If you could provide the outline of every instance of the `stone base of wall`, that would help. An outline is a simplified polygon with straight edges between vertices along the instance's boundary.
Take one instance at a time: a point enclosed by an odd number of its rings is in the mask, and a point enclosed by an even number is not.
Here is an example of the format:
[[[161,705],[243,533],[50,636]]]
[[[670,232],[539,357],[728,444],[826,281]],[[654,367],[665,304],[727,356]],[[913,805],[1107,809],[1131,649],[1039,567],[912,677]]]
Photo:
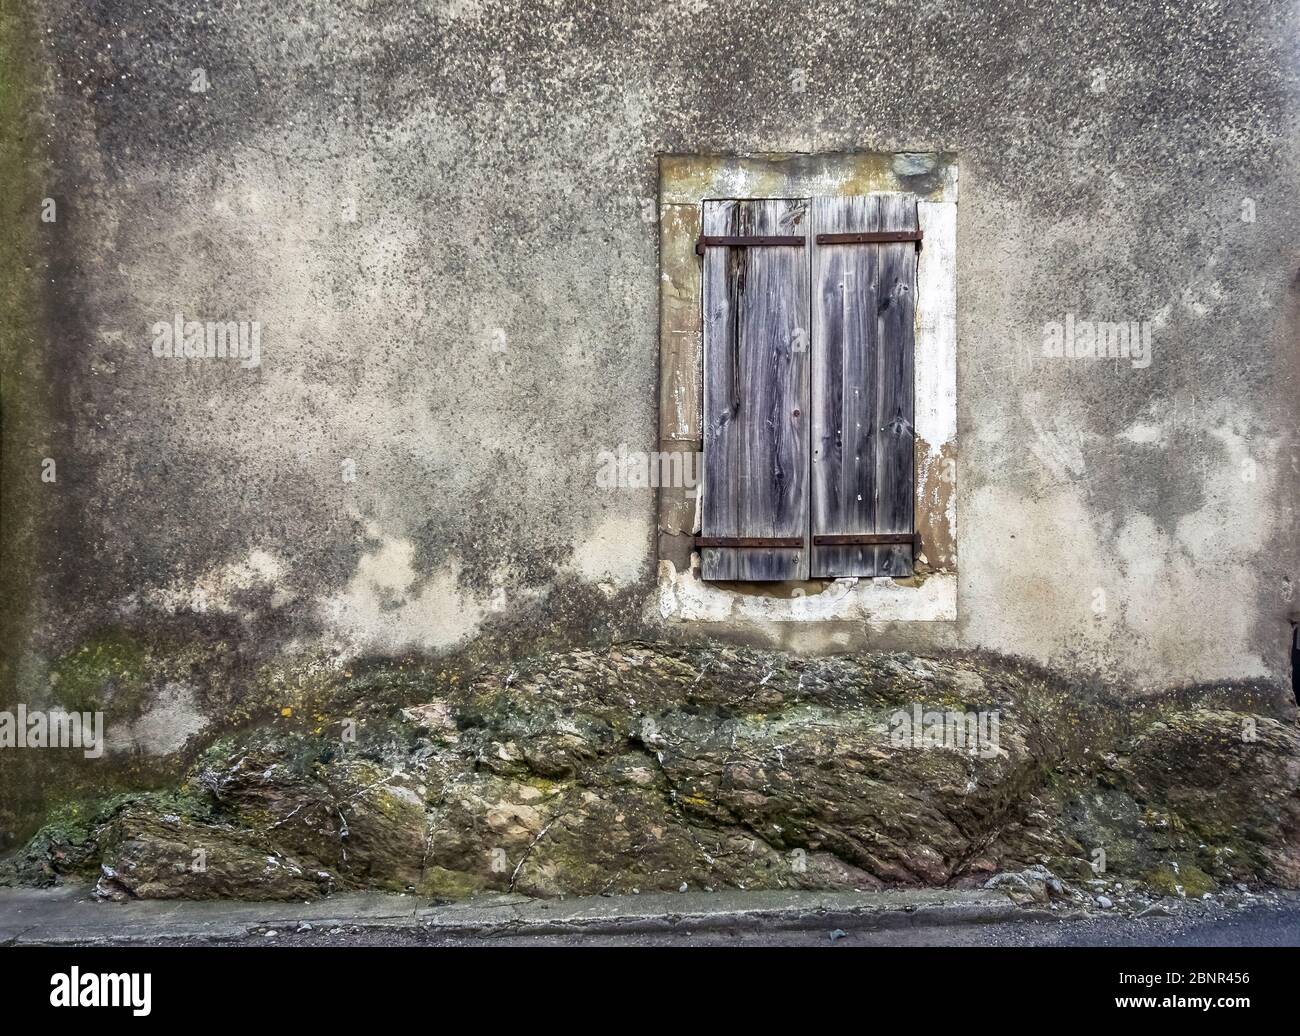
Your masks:
[[[1237,881],[1300,887],[1300,735],[1284,704],[1267,688],[1222,685],[1123,705],[1100,688],[1068,686],[1049,673],[996,657],[883,654],[810,658],[712,645],[668,646],[639,643],[545,655],[449,683],[405,666],[383,694],[353,696],[335,712],[327,703],[221,738],[204,750],[174,790],[122,794],[89,808],[67,807],[0,868],[7,884],[90,878],[107,898],[303,899],[337,889],[385,888],[450,899],[496,890],[542,896],[710,888],[852,888],[981,884],[994,874],[1042,865],[1068,879],[1112,878],[1187,897]]]

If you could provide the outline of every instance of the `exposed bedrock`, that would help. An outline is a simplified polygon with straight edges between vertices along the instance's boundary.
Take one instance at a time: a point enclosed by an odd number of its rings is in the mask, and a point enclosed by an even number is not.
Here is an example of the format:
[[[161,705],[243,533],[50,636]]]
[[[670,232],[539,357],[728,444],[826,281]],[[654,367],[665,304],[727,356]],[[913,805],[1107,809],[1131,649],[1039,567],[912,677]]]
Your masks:
[[[109,898],[308,898],[334,889],[374,887],[454,899],[493,889],[542,896],[698,888],[864,888],[882,885],[962,885],[1041,863],[1070,880],[1114,875],[1173,895],[1196,895],[1230,881],[1300,887],[1300,741],[1292,714],[1264,690],[1225,685],[1122,704],[1099,689],[1069,686],[1049,673],[990,656],[879,654],[810,658],[732,648],[634,643],[599,651],[554,652],[459,680],[409,666],[366,676],[366,694],[350,693],[223,736],[198,754],[176,787],[66,805],[3,867],[8,881],[35,883],[88,877]]]

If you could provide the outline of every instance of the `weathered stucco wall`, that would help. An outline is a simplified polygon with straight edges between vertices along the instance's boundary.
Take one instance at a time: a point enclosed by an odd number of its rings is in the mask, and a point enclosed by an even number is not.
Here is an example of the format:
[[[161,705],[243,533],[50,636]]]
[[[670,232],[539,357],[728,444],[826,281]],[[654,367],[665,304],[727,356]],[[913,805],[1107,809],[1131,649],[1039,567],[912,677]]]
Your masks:
[[[1297,554],[1295,544],[1298,289],[1297,10],[1292,2],[879,4],[677,3],[128,3],[46,0],[7,20],[6,124],[32,123],[4,141],[22,233],[8,248],[7,367],[5,417],[8,673],[19,686],[45,686],[54,661],[106,628],[200,638],[246,656],[440,652],[475,644],[503,652],[543,639],[578,643],[656,622],[654,493],[595,488],[598,451],[658,446],[658,156],[665,153],[955,151],[961,170],[958,248],[959,599],[956,623],[841,623],[803,632],[737,620],[734,635],[807,649],[902,645],[988,648],[1145,687],[1233,678],[1285,681]],[[1151,364],[1043,357],[1044,326],[1073,319],[1150,321]],[[153,325],[183,319],[259,322],[261,363],[155,357]],[[56,200],[56,221],[40,221],[42,198]]]

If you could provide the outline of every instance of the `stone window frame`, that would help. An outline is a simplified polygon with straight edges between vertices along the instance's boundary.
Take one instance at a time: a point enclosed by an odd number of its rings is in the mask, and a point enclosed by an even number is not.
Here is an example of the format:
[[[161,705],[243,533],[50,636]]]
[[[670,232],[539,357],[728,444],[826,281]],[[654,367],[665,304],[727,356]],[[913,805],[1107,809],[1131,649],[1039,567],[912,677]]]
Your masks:
[[[912,578],[848,578],[777,584],[713,584],[702,581],[692,539],[700,528],[695,487],[662,485],[657,493],[657,540],[659,607],[663,619],[701,622],[743,619],[804,622],[821,620],[956,621],[957,613],[956,255],[958,172],[956,154],[949,152],[859,152],[831,154],[661,155],[659,160],[660,302],[659,455],[699,455],[702,448],[702,267],[696,251],[702,201],[713,198],[785,198],[899,192],[915,194],[924,241],[918,259],[915,329],[916,529],[923,541]],[[698,474],[698,464],[679,465]]]

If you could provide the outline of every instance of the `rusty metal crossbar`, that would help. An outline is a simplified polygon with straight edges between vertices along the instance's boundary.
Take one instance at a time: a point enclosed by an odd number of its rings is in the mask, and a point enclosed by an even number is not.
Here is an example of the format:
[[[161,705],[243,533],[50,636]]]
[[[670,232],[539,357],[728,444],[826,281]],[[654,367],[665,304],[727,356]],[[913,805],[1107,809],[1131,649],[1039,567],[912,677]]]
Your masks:
[[[698,255],[703,256],[707,247],[802,247],[807,243],[803,236],[787,235],[727,236],[719,235],[703,235],[698,238],[695,251]],[[844,233],[830,233],[818,234],[815,239],[818,245],[854,244],[877,244],[915,242],[919,250],[924,233],[920,230]]]
[[[847,233],[826,233],[816,235],[816,244],[821,245],[847,244],[916,242],[917,247],[921,248],[922,231],[918,230]]]
[[[803,537],[739,537],[717,536],[696,536],[694,542],[697,547],[750,548],[803,548],[806,542]]]
[[[891,544],[908,544],[919,548],[920,536],[915,533],[874,533],[876,534],[814,535],[812,539],[813,545],[818,546],[886,545]]]
[[[916,533],[869,533],[865,534],[835,534],[815,535],[811,538],[813,546],[910,545],[920,549],[920,536]],[[710,536],[709,536],[695,536],[694,543],[697,548],[803,548],[807,542],[803,537]]]

